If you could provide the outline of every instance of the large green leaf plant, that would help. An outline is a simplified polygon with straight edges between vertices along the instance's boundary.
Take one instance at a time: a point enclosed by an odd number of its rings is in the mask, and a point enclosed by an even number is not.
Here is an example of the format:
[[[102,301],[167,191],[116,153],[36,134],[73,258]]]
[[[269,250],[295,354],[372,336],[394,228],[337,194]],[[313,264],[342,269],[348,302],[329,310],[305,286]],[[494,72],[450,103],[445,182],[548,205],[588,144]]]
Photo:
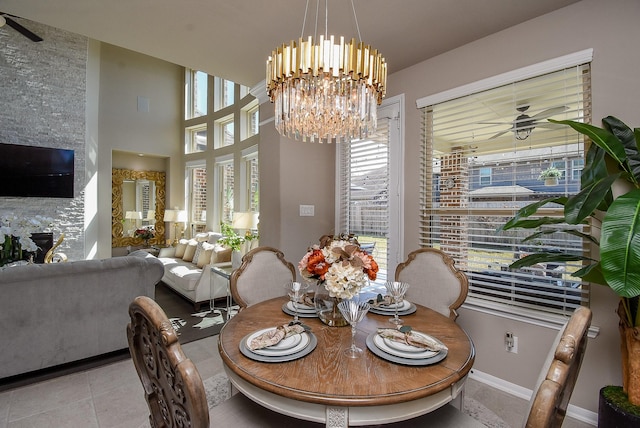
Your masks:
[[[499,229],[506,230],[517,228],[530,229],[534,232],[523,240],[531,241],[545,234],[560,232],[576,235],[599,247],[599,259],[588,258],[581,255],[552,252],[541,252],[529,255],[511,264],[509,268],[514,269],[540,263],[552,262],[583,261],[583,267],[573,274],[585,281],[610,286],[621,298],[620,318],[630,327],[640,327],[640,313],[638,304],[640,289],[640,128],[631,129],[616,117],[608,116],[602,120],[604,127],[600,128],[589,124],[567,120],[561,121],[549,120],[554,123],[568,125],[591,140],[581,178],[580,192],[570,197],[554,197],[535,202],[520,209],[515,216]],[[560,218],[543,217],[530,219],[542,206],[552,203],[564,205],[564,216]],[[589,223],[593,224],[589,234],[578,231],[575,226]]]

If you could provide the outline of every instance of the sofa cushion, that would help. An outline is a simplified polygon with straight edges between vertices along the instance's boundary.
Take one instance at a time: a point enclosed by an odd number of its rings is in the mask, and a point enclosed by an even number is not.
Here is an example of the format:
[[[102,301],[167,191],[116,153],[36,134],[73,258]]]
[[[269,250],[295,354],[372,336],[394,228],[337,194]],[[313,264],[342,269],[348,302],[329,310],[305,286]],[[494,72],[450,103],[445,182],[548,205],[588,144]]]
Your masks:
[[[199,242],[208,242],[209,237],[209,233],[207,232],[202,232],[195,235],[194,239]]]
[[[178,259],[160,259],[163,263],[165,267],[164,277],[168,283],[170,283],[177,287],[190,291],[195,289],[202,275],[202,269],[193,264],[193,263]]]
[[[201,253],[203,252],[203,245],[207,242],[205,241],[198,241],[195,252],[193,256],[192,261],[195,264],[197,264],[199,258]]]
[[[202,244],[201,246],[202,248],[196,263],[197,267],[202,268],[206,265],[210,263],[211,257],[213,252],[215,248],[215,245],[206,242],[202,242],[198,244]]]
[[[192,262],[197,248],[197,241],[195,240],[189,240],[189,241],[185,250],[182,260],[189,262]]]
[[[173,255],[177,258],[182,258],[186,249],[188,244],[188,240],[184,239],[181,239],[176,247],[175,255]]]
[[[218,244],[216,244],[211,254],[211,259],[210,261],[212,264],[217,263],[227,262],[231,261],[231,257],[232,249]]]

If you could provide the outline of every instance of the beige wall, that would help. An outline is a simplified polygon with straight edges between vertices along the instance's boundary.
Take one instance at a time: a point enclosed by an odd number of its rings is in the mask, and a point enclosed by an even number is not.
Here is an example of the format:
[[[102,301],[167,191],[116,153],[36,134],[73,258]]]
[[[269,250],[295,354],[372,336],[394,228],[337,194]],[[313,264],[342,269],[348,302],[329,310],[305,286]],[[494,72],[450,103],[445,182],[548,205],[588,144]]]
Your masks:
[[[98,129],[90,130],[89,135],[97,136],[98,164],[98,181],[97,215],[100,224],[96,258],[111,257],[111,183],[112,151],[150,154],[166,159],[164,170],[167,174],[166,206],[184,205],[184,188],[183,157],[181,149],[181,105],[183,73],[182,68],[176,65],[107,44],[99,44],[99,74],[91,77],[99,79],[99,100],[88,100],[91,104],[98,103]],[[137,96],[149,99],[149,112],[138,111]]]
[[[420,120],[415,100],[423,97],[498,74],[588,48],[593,48],[592,77],[593,118],[595,124],[608,115],[614,115],[633,126],[640,126],[638,115],[640,108],[640,86],[637,80],[637,71],[640,66],[640,56],[633,53],[633,44],[640,39],[640,27],[636,24],[640,15],[640,2],[633,0],[620,0],[610,1],[586,0],[581,2],[490,36],[396,73],[390,76],[388,96],[404,93],[406,97],[405,198],[405,254],[418,246],[418,219]],[[459,321],[473,339],[477,348],[476,369],[529,389],[533,388],[542,362],[556,332],[548,328],[527,324],[463,309]],[[585,361],[571,403],[597,413],[598,391],[602,386],[621,383],[617,318],[614,313],[618,300],[609,289],[597,286],[592,295],[593,325],[601,327],[600,335],[589,342]],[[519,354],[504,352],[504,334],[508,329],[519,337]]]

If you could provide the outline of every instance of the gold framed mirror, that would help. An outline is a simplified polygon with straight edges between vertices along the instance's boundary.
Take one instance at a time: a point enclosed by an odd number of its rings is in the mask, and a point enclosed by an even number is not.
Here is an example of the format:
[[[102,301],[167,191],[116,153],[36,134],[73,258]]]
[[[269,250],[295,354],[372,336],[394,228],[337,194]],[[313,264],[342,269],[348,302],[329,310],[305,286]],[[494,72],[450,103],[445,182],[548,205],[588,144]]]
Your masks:
[[[165,207],[165,193],[166,177],[165,172],[153,171],[137,171],[113,168],[112,173],[112,247],[140,246],[144,243],[143,239],[132,236],[132,229],[138,228],[138,222],[154,226],[155,236],[149,240],[149,244],[165,244],[165,226],[163,218]],[[127,216],[127,212],[135,214]],[[132,185],[134,190],[129,190]]]

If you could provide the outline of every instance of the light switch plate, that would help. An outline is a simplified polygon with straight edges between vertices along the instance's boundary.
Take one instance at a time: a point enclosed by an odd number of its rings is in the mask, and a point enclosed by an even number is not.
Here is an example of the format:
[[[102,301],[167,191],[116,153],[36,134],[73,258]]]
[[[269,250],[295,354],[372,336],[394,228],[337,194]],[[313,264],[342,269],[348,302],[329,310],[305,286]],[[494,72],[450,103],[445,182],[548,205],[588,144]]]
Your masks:
[[[313,205],[300,205],[299,208],[299,215],[302,216],[314,216],[314,212],[315,206]]]

